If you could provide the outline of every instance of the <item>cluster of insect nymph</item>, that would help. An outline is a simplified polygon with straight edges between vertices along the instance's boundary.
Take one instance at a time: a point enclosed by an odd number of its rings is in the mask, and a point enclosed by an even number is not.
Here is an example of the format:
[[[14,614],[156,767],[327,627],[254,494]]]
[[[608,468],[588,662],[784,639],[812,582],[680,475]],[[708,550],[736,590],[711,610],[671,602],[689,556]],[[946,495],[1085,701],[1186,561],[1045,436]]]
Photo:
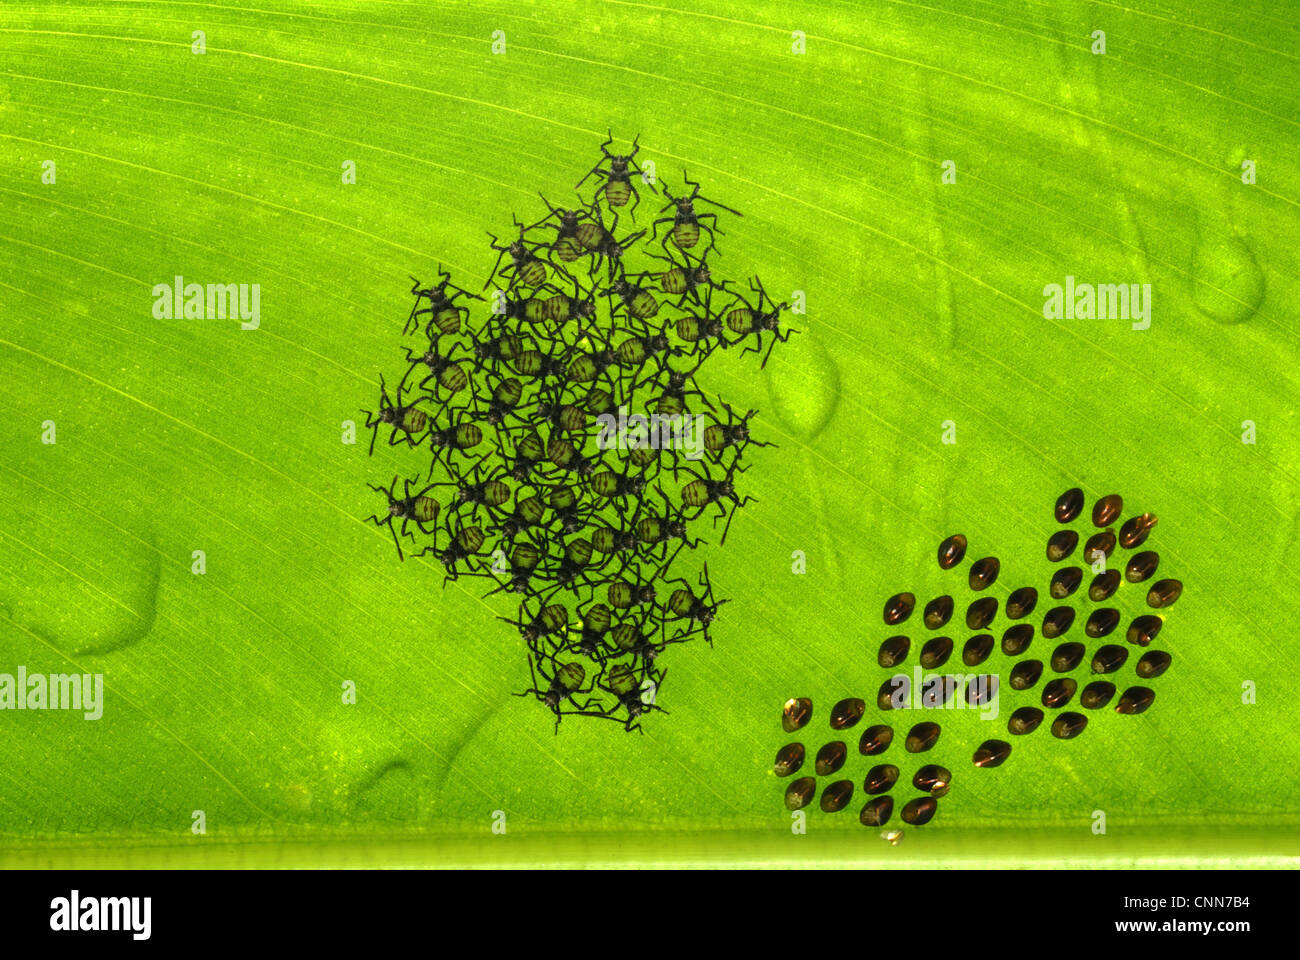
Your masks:
[[[382,430],[389,446],[421,450],[429,469],[371,488],[386,501],[369,520],[389,529],[401,559],[416,549],[442,563],[446,583],[468,577],[493,581],[486,594],[513,593],[520,602],[512,622],[527,645],[532,686],[518,695],[538,699],[559,720],[570,715],[607,718],[635,730],[650,711],[665,711],[657,701],[667,672],[660,657],[667,646],[701,638],[712,645],[711,626],[723,601],[715,599],[706,563],[693,579],[671,574],[681,550],[699,547],[696,521],[708,515],[724,542],[736,510],[753,500],[736,490],[748,447],[767,446],[749,435],[753,409],[740,414],[718,396],[712,402],[696,381],[703,362],[718,351],[757,355],[764,367],[775,344],[791,336],[781,317],[789,304],[774,302],[756,276],[743,287],[713,275],[721,217],[742,215],[705,196],[683,169],[684,187],[675,193],[637,164],[638,143],[625,155],[611,153],[612,136],[601,145],[602,159],[576,184],[573,206],[555,207],[542,195],[545,214],[529,225],[516,218],[507,239],[488,234],[497,263],[479,293],[456,286],[441,267],[433,285],[412,284],[413,305],[405,326],[407,370],[394,387],[380,378],[378,409],[365,411],[372,455]],[[661,192],[664,201],[650,224],[636,228],[636,211],[644,196]]]

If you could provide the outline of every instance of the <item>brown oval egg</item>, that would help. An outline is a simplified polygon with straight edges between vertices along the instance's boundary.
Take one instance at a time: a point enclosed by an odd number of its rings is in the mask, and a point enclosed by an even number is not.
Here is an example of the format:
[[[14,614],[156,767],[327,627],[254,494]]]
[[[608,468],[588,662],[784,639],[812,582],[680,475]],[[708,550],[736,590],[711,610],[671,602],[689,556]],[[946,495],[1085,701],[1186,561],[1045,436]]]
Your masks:
[[[935,709],[945,706],[955,692],[958,685],[957,677],[936,674],[927,677],[922,681],[921,700],[922,709]]]
[[[910,638],[901,635],[888,638],[880,644],[877,656],[878,665],[885,668],[891,668],[905,661],[910,649]]]
[[[1153,551],[1142,551],[1130,558],[1125,568],[1125,578],[1130,582],[1142,582],[1153,576],[1159,565],[1159,555]]]
[[[906,592],[893,595],[886,601],[883,612],[884,623],[891,626],[904,622],[909,618],[915,606],[915,595]]]
[[[916,724],[909,731],[905,740],[905,748],[907,752],[916,753],[929,751],[937,742],[941,733],[941,729],[938,723],[926,721]]]
[[[966,700],[969,706],[976,707],[981,707],[993,701],[998,694],[999,681],[997,675],[983,674],[968,679],[966,690]]]
[[[787,700],[783,708],[782,719],[782,727],[787,732],[794,732],[806,725],[812,715],[812,701],[807,698],[792,698]]]
[[[1059,709],[1068,704],[1073,697],[1077,689],[1077,683],[1071,678],[1065,677],[1051,680],[1044,686],[1041,697],[1042,705],[1049,709]]]
[[[1013,690],[1023,690],[1032,688],[1041,677],[1043,670],[1043,665],[1041,661],[1032,659],[1026,659],[1015,664],[1010,672],[1009,683]]]
[[[1122,513],[1123,507],[1123,498],[1118,494],[1111,494],[1102,498],[1093,505],[1092,518],[1093,525],[1100,528],[1107,527],[1116,521]]]
[[[1024,706],[1014,711],[1008,722],[1008,731],[1014,735],[1025,735],[1033,732],[1041,723],[1044,717],[1043,711],[1036,707]]]
[[[1012,592],[1005,604],[1004,610],[1008,618],[1015,620],[1021,619],[1031,613],[1035,608],[1038,597],[1037,589],[1030,587],[1022,587]]]
[[[1148,606],[1155,608],[1167,607],[1175,603],[1181,595],[1182,589],[1182,583],[1175,579],[1163,579],[1155,583],[1148,592],[1147,599]]]
[[[1160,633],[1163,623],[1160,617],[1152,615],[1142,615],[1135,618],[1130,624],[1126,633],[1126,638],[1129,643],[1144,647],[1149,645]]]
[[[905,674],[888,678],[881,685],[877,694],[877,704],[879,710],[886,711],[905,706],[910,698],[910,680]]]
[[[981,630],[988,626],[996,616],[998,605],[996,598],[987,596],[975,600],[968,606],[965,617],[966,626],[972,630]]]
[[[1071,607],[1060,606],[1051,609],[1045,616],[1042,626],[1042,635],[1048,639],[1053,639],[1068,632],[1075,619],[1075,612]]]
[[[823,811],[829,813],[838,812],[844,809],[852,799],[854,788],[853,782],[848,780],[840,780],[832,783],[823,790],[820,801],[820,806]]]
[[[774,772],[779,777],[788,776],[797,771],[802,767],[805,757],[805,749],[802,743],[794,742],[784,746],[778,751],[774,764]]]
[[[1099,638],[1109,635],[1119,623],[1120,617],[1119,610],[1112,608],[1099,608],[1090,614],[1085,624],[1085,633],[1092,638]]]
[[[1138,660],[1135,673],[1141,678],[1149,679],[1161,676],[1168,668],[1172,659],[1168,652],[1154,650],[1146,653]]]
[[[922,648],[920,659],[921,666],[927,669],[933,669],[943,665],[948,660],[953,648],[953,641],[948,637],[941,636],[933,638],[927,642]]]
[[[927,604],[924,613],[924,622],[927,629],[934,630],[941,629],[950,620],[954,606],[953,597],[946,595],[934,598]]]
[[[824,745],[818,752],[815,761],[815,773],[820,776],[827,776],[836,773],[843,765],[847,757],[847,749],[844,741],[834,741]]]
[[[1074,566],[1059,568],[1052,578],[1049,590],[1051,597],[1058,600],[1063,599],[1073,594],[1080,585],[1082,578],[1081,568]]]
[[[1082,643],[1074,642],[1067,642],[1057,646],[1053,652],[1050,661],[1052,669],[1059,673],[1067,673],[1077,668],[1086,652],[1086,648]]]
[[[1116,537],[1111,531],[1107,530],[1096,534],[1089,538],[1085,545],[1083,557],[1084,561],[1091,565],[1111,556],[1116,546]]]
[[[1079,735],[1088,724],[1087,717],[1076,712],[1067,711],[1060,714],[1052,723],[1051,732],[1057,739],[1071,739]]]
[[[1010,743],[997,739],[990,739],[983,742],[976,750],[972,759],[974,766],[982,768],[994,768],[1000,766],[1009,756],[1012,749]]]
[[[942,766],[934,764],[927,764],[918,769],[912,781],[915,788],[934,797],[941,797],[947,794],[950,788],[952,777],[951,771]]]
[[[790,810],[800,809],[808,805],[813,799],[816,789],[815,779],[811,777],[802,777],[790,783],[785,792],[785,805]]]
[[[1124,647],[1114,644],[1108,644],[1102,646],[1095,651],[1091,663],[1091,671],[1096,674],[1106,674],[1115,672],[1121,668],[1127,660],[1128,652]]]
[[[897,781],[900,774],[899,768],[891,764],[882,764],[871,767],[864,780],[863,788],[866,793],[872,795],[883,793],[889,791]]]
[[[1128,549],[1132,549],[1141,545],[1145,542],[1151,530],[1158,522],[1157,517],[1149,512],[1128,519],[1121,527],[1118,538],[1120,545]]]
[[[1001,651],[1008,656],[1016,656],[1028,649],[1031,644],[1034,632],[1032,626],[1028,624],[1016,624],[1009,628],[1003,635],[1001,643]]]
[[[1080,695],[1080,704],[1087,709],[1099,709],[1104,707],[1111,701],[1116,691],[1115,685],[1107,681],[1093,681],[1084,687]]]
[[[900,815],[905,823],[915,826],[921,826],[931,821],[937,811],[937,801],[930,797],[924,797],[911,800],[904,806]]]
[[[967,666],[976,666],[984,662],[992,652],[994,645],[994,640],[991,634],[984,633],[972,636],[963,647],[962,656],[963,663]]]
[[[1147,710],[1155,698],[1155,692],[1148,688],[1140,686],[1133,686],[1124,691],[1116,708],[1116,712],[1123,714],[1139,714]]]
[[[859,815],[860,823],[865,826],[878,827],[886,825],[891,817],[893,809],[893,799],[888,796],[879,796],[868,801],[863,807]]]
[[[1095,602],[1103,602],[1108,599],[1114,594],[1120,583],[1120,572],[1115,569],[1110,569],[1094,577],[1088,591],[1089,599]]]
[[[1056,520],[1061,523],[1068,523],[1075,519],[1082,511],[1085,502],[1084,495],[1081,489],[1076,487],[1065,491],[1057,500],[1055,504],[1054,513]]]
[[[938,563],[941,569],[950,569],[960,563],[964,557],[967,549],[967,538],[963,535],[957,534],[949,537],[942,542],[938,549]]]
[[[996,557],[985,557],[975,562],[972,566],[968,576],[968,584],[973,591],[982,591],[996,582],[1000,569],[1000,563]]]
[[[876,724],[865,729],[860,739],[859,750],[862,755],[872,756],[880,754],[886,751],[892,742],[893,730],[889,725],[881,724]]]
[[[836,703],[831,712],[830,721],[831,728],[835,730],[849,729],[858,723],[865,713],[866,705],[863,700],[856,698],[847,698]]]
[[[1046,554],[1048,560],[1055,563],[1063,560],[1072,554],[1078,545],[1078,534],[1072,530],[1061,530],[1051,535],[1047,543]]]

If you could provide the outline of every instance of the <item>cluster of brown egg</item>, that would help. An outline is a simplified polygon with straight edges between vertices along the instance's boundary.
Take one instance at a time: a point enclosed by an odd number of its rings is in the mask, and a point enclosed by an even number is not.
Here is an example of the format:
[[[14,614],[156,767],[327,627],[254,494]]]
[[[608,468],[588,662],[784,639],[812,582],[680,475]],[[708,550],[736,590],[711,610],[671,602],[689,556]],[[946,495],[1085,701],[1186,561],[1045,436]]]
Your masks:
[[[1143,684],[1128,685],[1115,701],[1117,686],[1112,680],[1128,664],[1129,646],[1111,642],[1098,643],[1089,658],[1086,643],[1066,638],[1054,646],[1046,660],[1054,676],[1038,688],[1045,671],[1042,660],[1029,655],[1036,631],[1029,619],[1038,606],[1039,592],[1032,585],[1014,589],[1000,608],[1008,624],[998,644],[990,630],[1000,613],[997,598],[982,594],[1001,576],[1001,562],[989,555],[969,564],[967,584],[976,597],[965,607],[964,622],[973,633],[960,649],[965,667],[982,667],[998,647],[1010,665],[1006,685],[1020,702],[1008,718],[1007,731],[1012,738],[1033,734],[1051,711],[1050,733],[1061,741],[1076,738],[1089,726],[1089,713],[1064,709],[1076,701],[1085,712],[1099,711],[1114,702],[1116,714],[1140,715],[1152,705],[1156,691]],[[1154,579],[1161,561],[1156,551],[1142,548],[1158,520],[1151,512],[1132,516],[1115,529],[1123,513],[1123,498],[1114,493],[1096,501],[1090,515],[1095,532],[1084,542],[1082,558],[1092,576],[1085,595],[1096,607],[1086,615],[1082,632],[1088,640],[1105,641],[1123,621],[1116,595],[1128,585],[1151,583],[1144,597],[1149,610],[1131,618],[1125,633],[1127,644],[1144,650],[1132,669],[1138,681],[1151,681],[1165,673],[1173,659],[1165,649],[1146,649],[1161,635],[1165,610],[1180,598],[1183,584],[1174,578]],[[1055,567],[1046,590],[1053,602],[1036,632],[1052,642],[1068,634],[1076,621],[1076,609],[1063,603],[1082,587],[1085,569],[1065,564],[1077,551],[1081,534],[1070,526],[1085,513],[1083,490],[1074,487],[1057,498],[1053,514],[1062,527],[1048,538],[1045,557]],[[920,826],[937,814],[937,799],[949,793],[953,775],[944,765],[924,763],[910,780],[921,795],[906,802],[900,815],[905,824]],[[877,763],[866,772],[861,789],[869,796],[858,817],[863,826],[885,826],[891,819],[894,803],[887,794],[902,776],[897,765]],[[946,706],[958,692],[958,677],[927,677],[918,704],[923,710]],[[846,743],[836,738],[819,749],[813,764],[818,777],[837,777],[849,756]],[[969,706],[984,706],[1002,690],[1000,674],[991,672],[968,677],[964,693]],[[944,667],[956,647],[951,636],[931,636],[920,648],[917,662],[928,671]],[[910,637],[898,633],[879,643],[877,665],[890,671],[906,662],[913,646]],[[820,806],[825,813],[837,813],[851,804],[856,781],[839,777],[821,789]],[[911,694],[906,676],[888,677],[877,692],[876,705],[882,720]],[[892,725],[882,722],[869,725],[860,736],[859,754],[874,758],[888,750],[895,736]],[[994,738],[979,743],[971,757],[974,768],[1000,767],[1012,753],[1011,741]],[[921,618],[926,630],[937,633],[949,625],[957,605],[947,593],[927,602]],[[926,753],[936,745],[942,732],[939,723],[927,721],[912,725],[903,743],[908,754]],[[852,698],[839,701],[831,710],[829,728],[837,732],[856,726],[866,714],[866,701]],[[916,595],[904,591],[887,598],[882,621],[891,628],[908,623],[917,605]],[[781,727],[789,734],[805,728],[814,715],[811,699],[797,696],[784,703]],[[817,778],[805,775],[790,782],[783,793],[788,810],[807,807],[817,795]],[[966,560],[968,541],[958,533],[941,542],[936,557],[942,571],[954,570]],[[792,741],[779,749],[773,768],[777,777],[788,778],[803,768],[805,747]],[[1083,686],[1071,675],[1086,662],[1094,678]],[[1122,564],[1109,565],[1117,547],[1130,552]]]

